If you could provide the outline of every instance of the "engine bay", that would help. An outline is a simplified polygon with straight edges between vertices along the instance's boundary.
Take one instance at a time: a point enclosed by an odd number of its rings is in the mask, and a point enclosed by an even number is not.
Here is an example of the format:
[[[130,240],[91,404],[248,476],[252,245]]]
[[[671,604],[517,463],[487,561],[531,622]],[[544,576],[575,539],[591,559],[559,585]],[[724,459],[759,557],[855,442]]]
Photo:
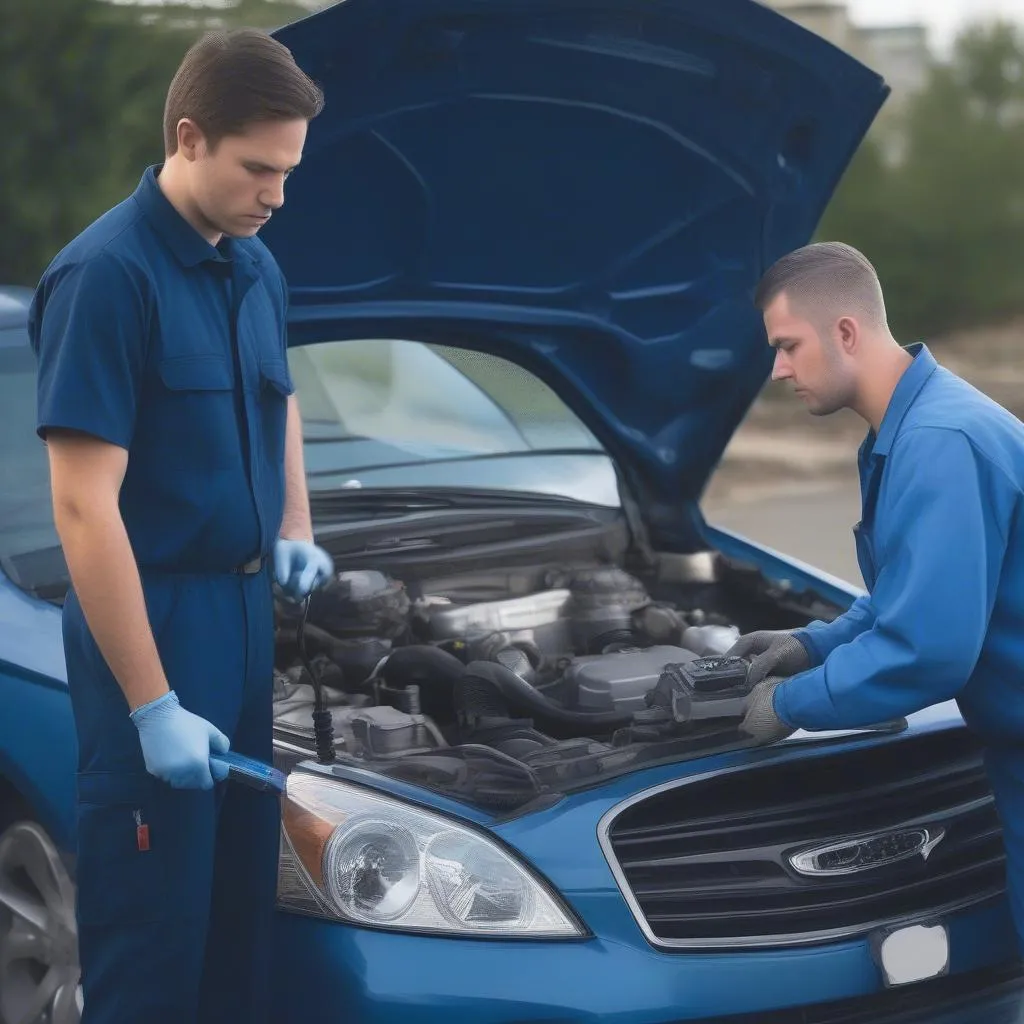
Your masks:
[[[406,582],[379,569],[341,570],[302,607],[278,599],[274,695],[277,760],[294,763],[314,755],[314,674],[321,687],[322,714],[330,717],[332,758],[432,788],[493,808],[510,809],[549,791],[565,789],[666,756],[696,756],[714,746],[744,744],[738,729],[746,663],[723,657],[741,634],[741,626],[717,609],[700,607],[692,590],[680,589],[676,600],[654,597],[641,579],[613,565],[543,569],[527,580],[497,575]]]

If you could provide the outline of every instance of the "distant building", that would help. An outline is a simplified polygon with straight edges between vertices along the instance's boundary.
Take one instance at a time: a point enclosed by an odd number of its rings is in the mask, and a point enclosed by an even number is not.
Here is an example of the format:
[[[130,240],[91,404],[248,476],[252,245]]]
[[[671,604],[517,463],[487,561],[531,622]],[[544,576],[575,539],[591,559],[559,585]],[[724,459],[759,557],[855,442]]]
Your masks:
[[[862,41],[865,62],[884,76],[893,89],[893,95],[900,103],[925,87],[932,56],[929,46],[926,27],[922,23],[890,26],[860,27],[858,31]]]
[[[859,31],[850,18],[846,4],[840,0],[761,0],[769,6],[782,13],[810,31],[820,36],[859,59],[863,60],[862,41]]]
[[[907,103],[926,83],[932,56],[929,48],[926,28],[922,23],[890,26],[865,26],[854,23],[843,0],[761,0],[768,5],[812,32],[824,38],[882,75],[893,91],[876,121],[875,136],[882,142],[885,155],[891,160],[898,161],[902,153],[901,115],[905,112]]]

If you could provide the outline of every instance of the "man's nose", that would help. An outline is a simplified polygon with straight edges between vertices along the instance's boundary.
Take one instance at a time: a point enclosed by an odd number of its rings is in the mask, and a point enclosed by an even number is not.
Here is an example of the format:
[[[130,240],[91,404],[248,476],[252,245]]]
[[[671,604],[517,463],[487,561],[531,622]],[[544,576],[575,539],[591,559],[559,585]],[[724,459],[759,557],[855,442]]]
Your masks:
[[[261,204],[270,209],[275,210],[283,206],[284,200],[284,178],[282,177],[271,187],[264,190],[259,197]]]
[[[792,372],[785,354],[782,350],[776,350],[772,373],[772,381],[779,381],[787,379],[792,376]]]

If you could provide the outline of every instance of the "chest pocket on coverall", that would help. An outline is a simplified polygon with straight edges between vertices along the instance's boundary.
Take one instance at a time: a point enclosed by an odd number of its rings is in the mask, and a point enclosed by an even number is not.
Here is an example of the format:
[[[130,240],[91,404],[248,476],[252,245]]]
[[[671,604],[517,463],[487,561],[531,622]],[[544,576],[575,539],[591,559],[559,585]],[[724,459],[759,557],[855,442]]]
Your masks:
[[[158,461],[168,469],[213,470],[233,467],[239,460],[237,421],[233,391],[233,370],[224,354],[206,353],[164,356],[158,364],[160,384],[151,397],[157,401],[162,413],[154,421],[173,422],[173,428],[152,439],[159,451]]]

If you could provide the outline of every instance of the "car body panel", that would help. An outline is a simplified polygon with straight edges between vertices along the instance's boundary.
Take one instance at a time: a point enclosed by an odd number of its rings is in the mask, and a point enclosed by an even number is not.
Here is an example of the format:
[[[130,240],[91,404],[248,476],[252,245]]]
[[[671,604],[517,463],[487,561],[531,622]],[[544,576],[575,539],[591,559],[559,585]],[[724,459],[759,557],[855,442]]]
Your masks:
[[[602,938],[555,944],[434,939],[340,926],[292,914],[279,920],[278,967],[290,984],[275,993],[274,1019],[286,1024],[298,1024],[315,1014],[321,1019],[356,1020],[363,1024],[503,1024],[530,1021],[564,1024],[599,1021],[615,1024],[666,1024],[689,1020],[711,1021],[711,1015],[752,1014],[750,1024],[764,1008],[824,1003],[878,993],[882,980],[866,941],[833,944],[813,951],[771,951],[748,955],[668,955],[643,944],[623,920],[613,892],[594,893],[593,914],[605,932]],[[1005,906],[973,910],[950,921],[952,971],[969,971],[1003,959],[1014,934]]]
[[[658,549],[675,552],[699,542],[756,568],[789,593],[813,592],[843,608],[859,591],[790,558],[704,524],[696,503],[705,482],[768,372],[771,357],[749,295],[766,263],[809,238],[836,181],[886,94],[883,82],[852,59],[752,0],[651,0],[641,8],[624,0],[347,0],[278,33],[328,91],[328,109],[312,126],[307,154],[265,236],[291,283],[290,342],[411,337],[481,349],[514,360],[553,387],[613,457]],[[670,952],[650,944],[632,911],[601,842],[602,831],[622,805],[651,790],[782,758],[807,759],[854,747],[900,743],[905,736],[963,726],[953,702],[912,715],[905,733],[797,734],[772,749],[744,749],[636,770],[503,818],[373,772],[335,765],[337,776],[454,817],[498,839],[552,886],[589,930],[583,938],[548,942],[441,938],[367,929],[293,913],[279,913],[275,950],[274,1021],[357,1020],[364,1024],[507,1024],[512,1022],[662,1024],[844,1000],[882,991],[883,981],[866,938],[782,949]],[[75,740],[57,607],[30,595],[0,572],[0,775],[70,854],[74,849]],[[1009,911],[1001,900],[948,916],[952,972],[1000,963],[1016,949]],[[26,292],[0,290],[0,328],[23,322]],[[587,181],[595,166],[607,172],[601,183]]]
[[[771,357],[750,295],[766,265],[809,239],[832,190],[888,92],[881,78],[846,54],[753,0],[653,0],[640,8],[626,0],[565,0],[557,5],[519,0],[346,0],[276,32],[327,95],[325,110],[311,124],[303,158],[288,185],[287,202],[262,231],[289,281],[293,344],[332,338],[400,337],[415,327],[417,337],[463,344],[511,358],[550,383],[620,462],[657,542],[669,548],[687,534],[681,507],[696,498],[768,373]]]

